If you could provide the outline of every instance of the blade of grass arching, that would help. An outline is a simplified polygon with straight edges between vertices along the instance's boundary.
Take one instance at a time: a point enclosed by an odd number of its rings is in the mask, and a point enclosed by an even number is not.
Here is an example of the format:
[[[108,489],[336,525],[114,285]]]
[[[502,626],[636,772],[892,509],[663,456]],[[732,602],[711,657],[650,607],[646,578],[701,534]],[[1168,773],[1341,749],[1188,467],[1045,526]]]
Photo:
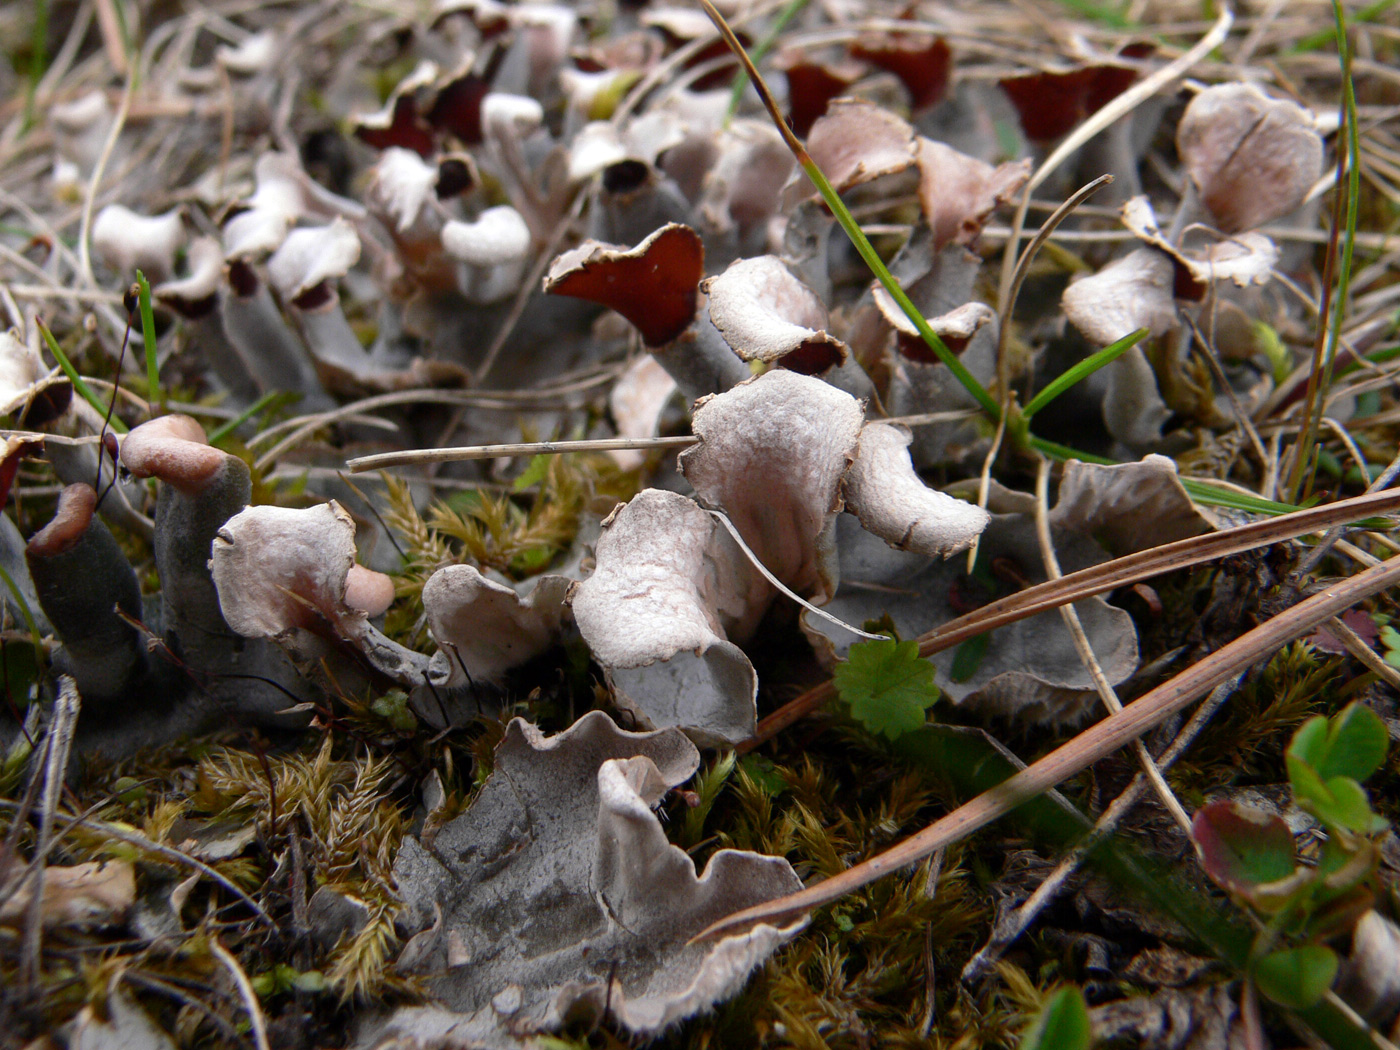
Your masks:
[[[994,422],[1001,417],[1000,407],[985,388],[947,347],[894,279],[839,196],[810,158],[806,158],[803,167],[864,261],[914,326],[925,343],[950,370],[963,388],[975,398]]]
[[[34,125],[38,85],[43,77],[48,61],[47,49],[49,0],[36,0],[34,7],[34,22],[31,34],[28,76],[25,91],[24,113],[22,123],[22,133]]]
[[[806,6],[809,0],[790,0],[779,13],[768,33],[756,44],[751,54],[752,61],[756,65],[766,56],[790,21]],[[727,129],[737,113],[750,79],[746,70],[741,68],[734,78],[729,104],[722,126]]]
[[[1356,99],[1352,74],[1352,59],[1345,16],[1340,0],[1333,0],[1335,31],[1342,76],[1343,100],[1342,128],[1345,132],[1346,152],[1346,191],[1342,194],[1342,170],[1339,164],[1333,222],[1335,232],[1341,219],[1341,245],[1329,251],[1328,270],[1336,263],[1335,282],[1329,281],[1324,290],[1324,310],[1319,318],[1319,325],[1327,323],[1326,345],[1321,364],[1321,376],[1317,375],[1318,361],[1314,356],[1314,375],[1310,377],[1307,422],[1294,456],[1291,490],[1296,501],[1312,489],[1317,460],[1302,453],[1316,447],[1326,393],[1330,386],[1349,295],[1359,209],[1360,178]],[[1345,217],[1340,219],[1344,201]],[[1307,472],[1306,485],[1303,481],[1305,468]]]
[[[692,943],[765,922],[787,921],[827,904],[971,835],[1118,750],[1209,692],[1215,686],[1351,606],[1400,582],[1400,557],[1394,557],[1297,604],[1227,644],[1122,709],[1101,720],[1049,754],[890,849],[803,890],[737,912],[711,925],[693,938]]]
[[[264,410],[276,400],[284,395],[283,391],[273,390],[267,392],[260,397],[250,406],[233,418],[227,421],[209,433],[207,440],[210,445],[216,444],[254,416]]]
[[[1287,514],[1299,510],[1298,506],[1282,502],[1269,500],[1197,478],[1181,477],[1180,481],[1193,500],[1200,504],[1269,515]],[[1032,435],[1028,440],[1029,448],[1059,462],[1065,462],[1071,459],[1098,465],[1115,465],[1117,461],[1088,453]]]
[[[994,421],[1000,419],[1000,408],[994,398],[947,347],[898,285],[840,198],[787,124],[771,92],[726,20],[709,0],[698,1],[731,50],[743,65],[779,133],[867,265],[908,318],[928,346],[950,370],[958,381]]]
[[[1025,407],[1023,411],[1024,416],[1028,421],[1040,410],[1077,383],[1116,359],[1148,335],[1148,330],[1144,328],[1133,332],[1068,369],[1038,392]]]
[[[36,323],[47,346],[61,369],[73,385],[74,390],[90,404],[101,416],[106,417],[108,413],[108,406],[99,400],[77,371],[45,323],[36,317]],[[127,433],[129,428],[118,418],[113,415],[109,424],[111,428],[121,434]]]
[[[928,657],[963,644],[970,639],[1031,616],[1166,573],[1327,530],[1342,524],[1357,523],[1376,515],[1400,512],[1400,490],[1385,489],[1372,493],[1175,542],[1148,549],[1031,586],[943,624],[918,638],[920,656]],[[794,699],[760,722],[755,736],[737,747],[744,754],[828,702],[836,694],[829,679]]]
[[[138,291],[138,300],[141,323],[148,383],[147,400],[153,409],[158,399],[163,413],[165,409],[165,397],[159,386],[157,353],[150,284],[139,268],[136,272]]]
[[[1100,189],[1114,182],[1113,174],[1105,173],[1075,191],[1050,214],[1016,260],[1008,288],[1003,300],[1008,306],[1008,312],[1002,314],[1003,322],[999,325],[996,355],[998,382],[1003,390],[1009,387],[1009,364],[1008,343],[1012,327],[1009,321],[1010,304],[1014,304],[1032,262],[1060,224],[1081,204]],[[1007,258],[1012,254],[1008,247]]]
[[[1194,478],[1181,478],[1182,485],[1194,501],[1207,505],[1273,516],[1295,512],[1301,508],[1297,505],[1267,499],[1230,488],[1214,484],[1207,480]]]

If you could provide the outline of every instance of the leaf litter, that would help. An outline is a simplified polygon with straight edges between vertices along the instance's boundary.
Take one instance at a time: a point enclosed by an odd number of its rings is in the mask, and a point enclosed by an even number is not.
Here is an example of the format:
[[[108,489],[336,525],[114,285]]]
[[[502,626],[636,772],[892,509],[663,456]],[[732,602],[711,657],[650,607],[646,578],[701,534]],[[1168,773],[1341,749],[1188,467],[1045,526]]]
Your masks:
[[[1396,1037],[1394,782],[1382,748],[1351,762],[1348,721],[1308,722],[1356,700],[1393,727],[1388,598],[1368,592],[1298,645],[1263,647],[1221,717],[1182,741],[1167,781],[1203,831],[1200,872],[1154,800],[1113,816],[1130,840],[1177,865],[1168,892],[1152,893],[1094,854],[1063,881],[1035,879],[1074,838],[1011,820],[814,910],[693,940],[732,914],[846,875],[989,786],[988,731],[1028,759],[1077,736],[1106,692],[1132,699],[1392,550],[1388,519],[1077,599],[1077,630],[1054,608],[936,652],[937,629],[1053,577],[1371,486],[1395,455],[1390,211],[1399,196],[1384,11],[1343,3],[1356,59],[1313,34],[1334,12],[1319,1],[1211,17],[1179,4],[724,7],[811,156],[793,155],[700,9],[474,3],[177,12],[102,0],[86,8],[16,10],[0,159],[5,432],[0,744],[0,1016],[19,1043],[52,1032],[63,1045],[361,1045],[537,1045],[1008,1046],[1055,1030],[1144,1046],[1263,1045],[1300,1027],[1336,1046],[1360,1024]],[[1243,956],[1229,947],[1248,914],[1283,894],[1296,858],[1334,887]],[[345,462],[377,452],[521,442],[531,451],[349,479]],[[1133,769],[1107,756],[1061,785],[1060,819],[1098,819]],[[694,439],[676,462],[664,446],[566,453],[530,441],[614,436]],[[815,687],[841,698],[778,733],[766,727]],[[845,236],[858,226],[899,287],[876,282]],[[136,270],[154,287],[153,345],[137,322]],[[1001,944],[998,901],[1015,898],[1026,934]],[[963,985],[953,977],[987,938],[996,960]],[[1028,490],[1046,456],[1059,488],[1049,506]],[[1302,810],[1258,809],[1289,780]]]

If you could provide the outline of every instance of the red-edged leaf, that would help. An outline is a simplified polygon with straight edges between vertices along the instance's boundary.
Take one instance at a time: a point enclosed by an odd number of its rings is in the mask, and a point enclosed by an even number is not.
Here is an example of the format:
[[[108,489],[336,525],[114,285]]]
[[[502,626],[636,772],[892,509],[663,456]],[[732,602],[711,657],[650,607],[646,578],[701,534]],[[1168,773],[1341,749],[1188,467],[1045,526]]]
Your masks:
[[[1295,871],[1295,849],[1292,835],[1282,819],[1263,810],[1228,800],[1219,800],[1198,809],[1192,824],[1192,833],[1204,871],[1219,885],[1229,891],[1246,895],[1259,886],[1289,878]]]

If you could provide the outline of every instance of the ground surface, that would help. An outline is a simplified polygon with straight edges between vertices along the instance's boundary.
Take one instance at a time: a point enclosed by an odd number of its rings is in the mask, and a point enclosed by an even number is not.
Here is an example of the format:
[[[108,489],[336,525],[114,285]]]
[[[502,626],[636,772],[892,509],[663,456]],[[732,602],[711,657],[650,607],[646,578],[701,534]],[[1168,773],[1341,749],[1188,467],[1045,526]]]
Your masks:
[[[693,323],[696,273],[670,298],[647,287],[619,310],[538,292],[551,261],[586,238],[632,247],[669,220],[698,230],[705,275],[770,251],[788,259],[795,301],[740,303],[746,355],[783,324],[791,370],[821,371],[832,339],[851,356],[823,379],[910,423],[922,478],[974,501],[984,466],[1007,534],[969,576],[961,553],[928,585],[926,561],[862,560],[851,515],[841,518],[839,616],[911,638],[1047,577],[1034,527],[1038,471],[1060,485],[1066,457],[1127,463],[1164,453],[1193,487],[1126,474],[1075,512],[1062,485],[1053,541],[1066,572],[1164,542],[1359,494],[1395,458],[1399,7],[1347,3],[1359,177],[1338,205],[1346,98],[1330,3],[1252,2],[1227,26],[1209,4],[1171,2],[823,3],[726,7],[793,122],[909,295],[1003,410],[1140,324],[1152,333],[1125,357],[1081,380],[1024,428],[998,428],[933,355],[874,305],[868,271],[799,178],[752,90],[724,129],[735,70],[698,7],[583,5],[88,2],[0,6],[0,297],[15,339],[0,350],[8,420],[6,573],[24,578],[23,542],[50,520],[62,485],[96,477],[99,436],[172,412],[196,416],[218,450],[250,468],[250,504],[306,509],[335,498],[352,519],[359,562],[390,577],[397,597],[378,628],[423,663],[377,664],[341,583],[287,601],[285,645],[251,680],[193,625],[212,591],[201,550],[157,563],[216,501],[164,460],[104,506],[120,555],[57,573],[42,613],[8,597],[3,636],[9,751],[0,768],[0,1045],[193,1046],[372,1046],[368,1019],[442,995],[441,973],[414,951],[453,952],[393,872],[405,838],[428,843],[480,795],[512,716],[560,733],[595,707],[638,729],[636,708],[616,703],[601,642],[557,621],[530,658],[480,682],[453,667],[424,608],[423,585],[443,565],[466,563],[526,592],[542,574],[588,577],[601,518],[643,488],[691,491],[671,448],[513,457],[346,475],[348,457],[403,449],[566,438],[691,434],[690,395],[733,384],[682,372],[682,394],[639,364]],[[1304,627],[1259,653],[1210,718],[1171,717],[1143,737],[1152,755],[1180,744],[1165,780],[1187,816],[1224,797],[1285,817],[1304,869],[1345,849],[1351,880],[1283,913],[1209,879],[1188,836],[1123,748],[1064,779],[1057,803],[1027,808],[826,906],[721,1002],[652,1036],[627,1031],[608,997],[543,1037],[549,1046],[1010,1047],[1057,987],[1082,990],[1100,1045],[1206,1048],[1366,1043],[1333,997],[1289,1011],[1245,978],[1270,915],[1275,947],[1330,949],[1343,966],[1334,989],[1394,1040],[1400,939],[1361,949],[1358,922],[1396,918],[1400,843],[1382,826],[1342,833],[1293,807],[1284,752],[1300,725],[1359,700],[1397,736],[1390,599],[1384,590],[1357,600],[1349,638]],[[992,740],[1032,763],[1099,718],[1102,703],[1057,611],[949,654],[914,700],[912,734],[848,691],[750,744],[702,750],[698,775],[658,801],[666,837],[702,864],[724,847],[782,857],[810,885],[884,851],[1011,772]],[[1384,520],[1315,557],[1320,534],[1153,575],[1077,605],[1121,701],[1130,702],[1312,594],[1397,551]],[[61,677],[84,639],[106,654],[98,627],[63,632],[62,595],[108,594],[108,568],[131,565],[146,603],[112,628],[110,596],[85,614],[159,669],[84,699],[68,777],[60,792]],[[763,720],[821,687],[844,639],[770,594],[743,637]],[[1189,276],[1155,246],[1143,282],[1097,287],[1078,314],[1064,290],[1137,246],[1118,209],[1138,192],[1151,199],[1167,241],[1199,261],[1213,246],[1271,256],[1241,283]],[[1240,80],[1298,104],[1290,116],[1252,111],[1220,136],[1232,189],[1203,189],[1178,126],[1196,92]],[[786,582],[821,602],[835,586],[814,567],[828,503],[784,525],[811,557]],[[1097,860],[1060,865],[1084,827],[1128,790],[1138,798]],[[289,230],[351,228],[354,258],[314,243],[300,260],[267,261]],[[138,267],[156,284],[154,387],[137,316],[123,296]],[[1060,223],[1014,286],[1002,261],[1012,232]],[[509,205],[515,219],[454,252],[443,228]],[[1374,810],[1395,818],[1400,766],[1390,757],[1365,780]],[[40,321],[91,386],[95,409],[59,378]],[[918,160],[917,135],[983,162],[955,172]],[[866,99],[861,122],[812,127],[839,95]],[[941,316],[971,300],[993,319],[969,339]],[[1126,116],[1086,144],[1085,121],[1126,90]],[[1105,171],[1116,180],[1063,216],[1059,205]],[[43,865],[75,875],[31,907]],[[107,206],[178,216],[149,232]],[[182,484],[193,494],[176,522],[154,509]],[[1042,676],[1031,686],[987,686],[998,671]],[[1181,58],[1180,74],[1133,97],[1144,80]],[[1290,179],[1299,193],[1282,212],[1265,198]],[[1063,666],[1041,668],[1054,635]],[[1214,28],[1224,39],[1183,60]],[[803,432],[778,418],[762,434]]]

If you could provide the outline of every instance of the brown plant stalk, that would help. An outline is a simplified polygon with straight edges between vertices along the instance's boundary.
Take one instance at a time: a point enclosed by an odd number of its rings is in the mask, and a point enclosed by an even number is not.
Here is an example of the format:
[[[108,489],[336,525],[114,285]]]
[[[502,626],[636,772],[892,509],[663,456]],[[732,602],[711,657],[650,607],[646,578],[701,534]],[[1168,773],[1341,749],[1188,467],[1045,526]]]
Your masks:
[[[928,657],[1001,626],[1170,571],[1188,567],[1331,528],[1336,525],[1400,509],[1400,491],[1384,490],[1152,548],[1029,587],[944,624],[918,638],[920,656]],[[830,680],[800,695],[760,722],[755,737],[739,747],[742,752],[751,750],[836,697]]]
[[[759,923],[785,920],[835,900],[967,836],[1117,750],[1280,647],[1364,599],[1400,581],[1400,556],[1396,556],[1297,604],[1231,642],[1132,703],[1089,728],[1048,755],[966,803],[894,847],[806,890],[734,913],[710,926],[696,937],[697,942]]]

